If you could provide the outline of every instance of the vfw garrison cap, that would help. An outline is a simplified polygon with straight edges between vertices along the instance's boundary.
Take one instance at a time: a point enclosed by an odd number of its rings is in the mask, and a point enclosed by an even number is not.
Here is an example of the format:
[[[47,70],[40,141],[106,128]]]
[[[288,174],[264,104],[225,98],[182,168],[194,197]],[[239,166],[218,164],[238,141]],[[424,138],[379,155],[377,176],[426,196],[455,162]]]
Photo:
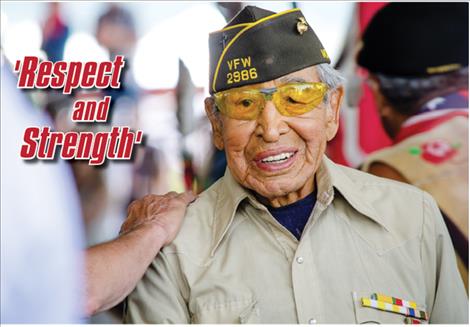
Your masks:
[[[364,32],[362,40],[362,47],[358,55],[358,64],[366,68],[373,73],[380,73],[392,76],[426,76],[449,72],[468,66],[469,29],[468,14],[468,3],[390,3],[377,12]]]
[[[246,6],[221,30],[213,32],[209,35],[210,73],[209,89],[211,94],[227,89],[269,81],[307,67],[323,63],[330,63],[328,55],[317,36],[307,22],[300,9],[293,9],[282,12],[276,13],[253,6]]]

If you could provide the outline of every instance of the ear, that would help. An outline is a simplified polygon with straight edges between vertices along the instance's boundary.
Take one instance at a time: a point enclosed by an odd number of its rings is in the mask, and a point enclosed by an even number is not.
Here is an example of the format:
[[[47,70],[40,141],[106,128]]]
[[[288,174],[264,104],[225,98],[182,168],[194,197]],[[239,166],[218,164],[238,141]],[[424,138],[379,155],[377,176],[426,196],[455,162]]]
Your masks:
[[[344,95],[344,88],[341,86],[337,88],[330,94],[327,115],[327,127],[326,125],[327,140],[330,141],[336,134],[339,128],[340,110]]]
[[[378,78],[374,75],[373,74],[369,74],[369,76],[367,80],[367,85],[371,91],[373,96],[375,105],[376,105],[377,111],[380,117],[385,117],[389,116],[391,112],[391,108],[390,106],[383,95],[380,89],[379,82]]]
[[[377,110],[378,113],[381,118],[389,119],[396,115],[395,111],[389,102],[383,94],[380,87],[380,83],[378,77],[370,72],[369,76],[366,81],[368,86],[372,93]]]
[[[215,146],[218,150],[224,150],[224,145],[222,133],[222,123],[221,118],[215,110],[215,104],[213,98],[207,97],[204,102],[205,104],[205,108],[206,114],[211,124],[213,133],[213,142]]]

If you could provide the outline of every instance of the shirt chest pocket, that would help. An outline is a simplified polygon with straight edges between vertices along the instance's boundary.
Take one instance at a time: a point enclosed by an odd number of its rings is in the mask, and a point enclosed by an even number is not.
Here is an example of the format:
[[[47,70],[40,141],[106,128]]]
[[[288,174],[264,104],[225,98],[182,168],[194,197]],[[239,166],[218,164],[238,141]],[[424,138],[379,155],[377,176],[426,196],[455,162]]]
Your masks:
[[[356,307],[356,323],[359,324],[405,324],[405,317],[402,315],[397,313],[382,311],[377,309],[364,307]]]
[[[219,301],[215,300],[215,297],[209,294],[195,298],[192,307],[192,312],[191,323],[202,323],[207,324],[214,323],[237,324],[248,324],[259,323],[260,319],[259,318],[260,314],[258,304],[256,300],[252,295],[242,296],[238,296],[233,298],[229,298]]]

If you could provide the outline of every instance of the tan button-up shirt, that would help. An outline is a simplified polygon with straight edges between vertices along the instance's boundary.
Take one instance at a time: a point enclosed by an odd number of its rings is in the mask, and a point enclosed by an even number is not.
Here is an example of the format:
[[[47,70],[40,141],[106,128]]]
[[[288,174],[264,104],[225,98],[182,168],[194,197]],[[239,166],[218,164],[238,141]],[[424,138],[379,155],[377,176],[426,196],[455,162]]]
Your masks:
[[[427,194],[412,186],[383,179],[335,164],[325,158],[316,174],[317,202],[299,241],[272,217],[268,210],[250,192],[239,185],[227,170],[226,175],[206,191],[189,207],[185,221],[177,238],[158,255],[127,301],[125,321],[139,323],[360,323],[368,322],[404,323],[404,315],[361,306],[361,298],[377,293],[416,302],[419,308],[427,312],[431,323],[468,323],[468,300],[457,269],[455,256],[447,230],[434,200]]]

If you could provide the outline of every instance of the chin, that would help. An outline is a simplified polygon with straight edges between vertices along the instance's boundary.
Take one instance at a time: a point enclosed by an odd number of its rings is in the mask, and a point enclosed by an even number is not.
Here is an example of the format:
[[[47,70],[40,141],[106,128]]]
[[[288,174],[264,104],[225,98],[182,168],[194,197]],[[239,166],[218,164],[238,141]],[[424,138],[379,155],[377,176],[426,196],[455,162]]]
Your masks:
[[[253,190],[260,195],[266,198],[273,198],[286,196],[288,194],[296,191],[302,187],[305,184],[301,182],[293,183],[291,178],[285,177],[284,178],[270,179],[262,182],[263,185]]]

